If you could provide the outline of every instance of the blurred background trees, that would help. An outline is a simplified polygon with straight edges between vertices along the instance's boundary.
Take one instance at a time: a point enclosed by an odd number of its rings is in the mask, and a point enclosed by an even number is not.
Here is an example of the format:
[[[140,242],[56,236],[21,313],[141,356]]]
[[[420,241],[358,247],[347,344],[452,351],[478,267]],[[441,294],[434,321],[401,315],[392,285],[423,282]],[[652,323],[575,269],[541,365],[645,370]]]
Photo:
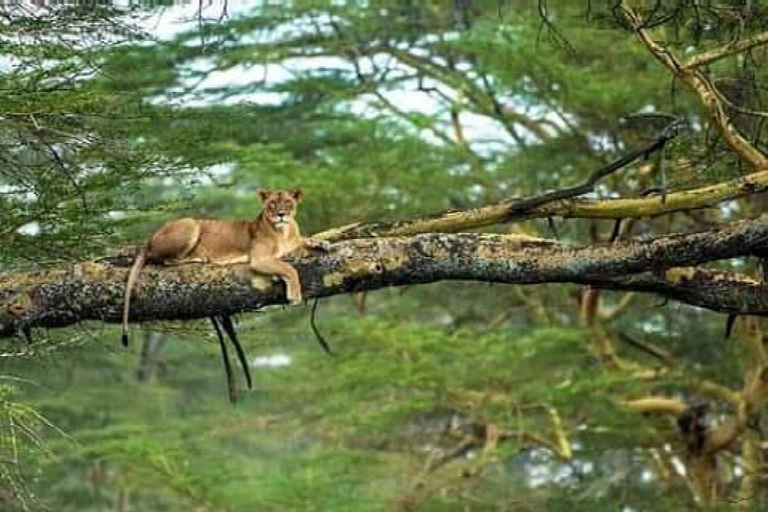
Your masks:
[[[731,339],[723,342],[724,316],[648,296],[591,290],[565,285],[526,287],[453,282],[336,297],[322,301],[318,321],[338,356],[329,359],[319,350],[309,327],[308,308],[275,309],[242,317],[238,327],[253,364],[256,387],[236,408],[228,405],[214,337],[205,323],[148,325],[145,340],[124,352],[112,328],[92,324],[50,333],[32,347],[4,344],[0,360],[0,507],[65,511],[194,510],[686,510],[693,506],[756,509],[765,501],[764,418],[750,410],[749,427],[730,447],[709,454],[696,445],[698,429],[716,430],[740,407],[736,394],[761,356],[763,340],[759,321],[739,319]],[[628,21],[611,2],[449,1],[301,1],[251,6],[228,4],[126,8],[74,6],[60,8],[4,7],[0,35],[4,48],[0,78],[0,263],[5,271],[106,254],[139,240],[165,219],[187,215],[248,218],[257,214],[256,188],[300,186],[307,192],[298,217],[306,233],[357,221],[395,219],[542,192],[579,183],[595,169],[653,138],[671,114],[686,120],[686,130],[662,152],[605,180],[593,195],[634,197],[730,180],[751,171],[718,136],[700,102],[633,37]],[[660,2],[640,10],[654,36],[683,57],[764,31],[768,14],[757,2]],[[764,100],[767,54],[764,46],[713,63],[706,69],[735,125],[758,150],[766,151]],[[711,208],[625,222],[621,237],[694,230],[762,213],[762,195]],[[609,220],[541,220],[496,226],[492,229],[585,243],[607,242],[615,225]],[[675,419],[636,400],[661,397],[688,408]],[[737,260],[720,265],[756,275],[753,261]]]

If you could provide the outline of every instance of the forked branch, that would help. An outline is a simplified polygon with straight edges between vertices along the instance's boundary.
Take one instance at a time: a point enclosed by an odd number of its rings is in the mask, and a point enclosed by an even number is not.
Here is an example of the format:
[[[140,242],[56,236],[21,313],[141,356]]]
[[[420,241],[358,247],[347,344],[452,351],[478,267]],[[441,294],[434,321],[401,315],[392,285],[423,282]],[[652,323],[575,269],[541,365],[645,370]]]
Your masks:
[[[640,40],[657,60],[663,64],[678,78],[696,93],[721,137],[742,159],[758,170],[768,169],[768,158],[744,137],[733,124],[709,79],[704,75],[700,68],[704,63],[737,53],[732,47],[729,51],[725,47],[715,51],[699,55],[698,60],[694,60],[693,65],[684,63],[667,47],[654,41],[642,18],[629,4],[628,0],[622,0],[620,5],[621,11]],[[758,44],[762,44],[766,34],[761,34],[753,46],[737,46],[743,51]]]

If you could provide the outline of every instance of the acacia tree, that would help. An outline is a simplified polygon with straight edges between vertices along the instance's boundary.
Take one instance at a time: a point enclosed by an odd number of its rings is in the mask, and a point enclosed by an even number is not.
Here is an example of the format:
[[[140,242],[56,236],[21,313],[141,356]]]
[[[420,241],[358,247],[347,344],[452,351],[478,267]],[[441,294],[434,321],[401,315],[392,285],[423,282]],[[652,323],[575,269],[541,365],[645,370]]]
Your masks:
[[[221,52],[208,74],[259,57],[265,65],[308,56],[331,55],[346,59],[348,76],[320,94],[305,76],[285,86],[314,107],[310,122],[332,122],[333,114],[322,108],[326,98],[366,98],[381,116],[434,138],[462,168],[465,189],[451,210],[395,220],[370,219],[325,230],[313,235],[335,243],[330,253],[289,260],[298,267],[307,298],[450,280],[514,284],[574,283],[585,285],[579,299],[579,318],[589,335],[589,352],[603,378],[632,381],[636,386],[611,393],[612,404],[627,423],[640,414],[654,430],[635,441],[659,479],[670,485],[682,478],[697,503],[713,503],[728,499],[747,510],[763,501],[764,457],[760,415],[766,400],[766,355],[760,317],[765,314],[768,290],[751,262],[765,257],[768,228],[758,217],[768,177],[761,95],[768,33],[761,30],[768,13],[753,5],[642,7],[626,0],[590,11],[584,46],[570,41],[567,24],[556,23],[546,3],[540,2],[529,24],[507,20],[493,10],[460,2],[451,12],[430,4],[379,12],[377,7],[343,10],[302,5],[287,13],[268,12],[206,28],[205,44],[196,51],[183,44],[200,33],[182,37],[173,48],[188,59],[250,31],[275,29],[281,21],[301,19],[308,28],[277,42],[240,44],[236,53]],[[39,327],[63,327],[87,320],[118,322],[126,270],[120,258],[106,258],[42,270],[5,274],[0,282],[0,329],[7,336]],[[442,485],[446,474],[462,477],[479,473],[501,443],[541,447],[563,460],[572,460],[574,439],[599,435],[606,422],[591,423],[564,404],[547,403],[531,410],[517,403],[504,422],[473,417],[479,399],[466,394],[455,401],[470,425],[454,446],[427,461],[424,480],[402,499],[402,509],[411,509]],[[650,293],[723,314],[722,324],[730,331],[736,319],[744,363],[738,376],[720,380],[692,373],[664,347],[610,327],[610,319],[629,308],[635,292]],[[147,268],[133,304],[133,320],[182,320],[253,311],[284,302],[283,287],[276,284],[254,291],[243,268]],[[622,92],[604,99],[602,105],[631,101],[630,84],[655,89],[655,102],[675,89],[672,115],[643,116],[654,132],[651,140],[607,117],[573,91],[561,95],[560,88],[600,87],[580,80],[565,81],[557,62],[584,67],[611,63],[611,49],[590,47],[595,24],[633,36],[616,44],[632,46],[630,70],[618,78]],[[463,233],[471,229],[512,225],[534,219],[579,219],[565,228],[549,221],[568,241],[516,233]],[[513,158],[472,139],[465,123],[474,115],[492,119],[517,150]],[[436,100],[439,114],[427,117],[400,107],[387,93],[403,83]],[[320,136],[298,150],[320,155],[330,147],[354,144],[354,138]],[[554,46],[517,48],[519,37],[534,37],[534,27],[552,39]],[[550,173],[532,182],[519,176],[545,157]],[[579,150],[584,161],[563,162],[551,153],[561,146]],[[605,299],[603,289],[629,292],[614,302]],[[472,449],[485,454],[477,464],[463,457]],[[637,349],[634,358],[616,347],[621,342]],[[539,435],[534,428],[544,417],[549,435]],[[630,111],[642,110],[647,97],[639,97]],[[525,414],[527,429],[509,418]],[[739,468],[740,479],[717,467]],[[675,477],[674,463],[683,463],[686,472]],[[557,5],[559,15],[571,14],[572,7]],[[155,148],[165,144],[162,133],[156,135]],[[226,151],[243,151],[243,140]],[[510,192],[497,201],[497,188]],[[672,453],[665,447],[669,442],[680,448]],[[436,36],[423,37],[427,26]],[[611,220],[608,230],[597,221]]]

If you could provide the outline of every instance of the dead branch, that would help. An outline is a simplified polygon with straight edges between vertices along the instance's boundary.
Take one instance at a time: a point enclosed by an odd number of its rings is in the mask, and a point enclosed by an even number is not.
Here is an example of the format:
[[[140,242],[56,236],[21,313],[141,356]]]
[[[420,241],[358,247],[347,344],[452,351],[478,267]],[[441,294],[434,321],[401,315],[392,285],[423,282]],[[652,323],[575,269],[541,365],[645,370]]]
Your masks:
[[[710,207],[722,202],[754,194],[768,190],[768,168],[733,180],[697,188],[668,192],[666,196],[662,195],[633,198],[623,198],[596,200],[575,198],[542,200],[547,194],[525,198],[510,198],[493,204],[462,210],[449,210],[425,216],[402,220],[365,223],[355,223],[317,233],[318,238],[335,241],[374,237],[408,236],[423,233],[435,232],[450,233],[469,230],[506,222],[511,222],[534,218],[562,217],[567,218],[590,218],[609,219],[650,217],[677,212]]]

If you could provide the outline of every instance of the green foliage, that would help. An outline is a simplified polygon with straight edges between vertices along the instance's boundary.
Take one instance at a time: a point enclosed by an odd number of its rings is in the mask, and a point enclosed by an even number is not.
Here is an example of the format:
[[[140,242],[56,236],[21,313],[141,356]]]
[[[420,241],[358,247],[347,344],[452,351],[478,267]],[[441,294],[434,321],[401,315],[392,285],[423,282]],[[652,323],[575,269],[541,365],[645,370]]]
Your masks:
[[[660,129],[659,120],[635,115],[663,111],[687,120],[689,130],[664,151],[603,181],[596,194],[635,197],[653,186],[692,187],[743,174],[708,126],[702,109],[621,26],[606,3],[546,2],[554,28],[543,25],[535,2],[329,2],[314,0],[260,8],[197,24],[171,40],[148,40],[123,18],[106,17],[102,11],[62,11],[55,17],[22,18],[0,27],[1,46],[14,65],[0,74],[0,137],[7,149],[0,158],[0,263],[2,270],[99,255],[139,241],[163,221],[181,216],[250,218],[259,210],[255,189],[300,186],[307,192],[298,216],[305,233],[364,220],[397,219],[573,185],[605,163],[646,142]],[[254,366],[256,386],[237,406],[228,406],[218,349],[207,324],[146,326],[164,332],[167,343],[151,357],[139,355],[140,335],[129,352],[118,349],[114,329],[93,325],[37,335],[33,347],[2,346],[0,373],[23,376],[38,387],[0,378],[0,477],[21,490],[0,489],[1,509],[206,511],[557,510],[688,510],[694,501],[682,477],[662,482],[650,448],[680,462],[685,445],[673,418],[640,416],[623,408],[624,401],[652,394],[693,403],[710,399],[695,391],[703,379],[738,390],[748,363],[742,340],[722,343],[722,316],[638,296],[622,307],[623,294],[602,292],[601,322],[623,366],[608,364],[595,347],[598,335],[586,328],[579,302],[582,290],[564,284],[532,288],[454,282],[323,300],[319,323],[337,355],[326,358],[310,333],[307,308],[265,312],[241,319],[239,329]],[[677,18],[659,30],[679,54],[707,49],[730,40],[732,21],[715,24],[716,10],[693,19],[686,3]],[[684,231],[733,218],[741,211],[731,208],[636,222],[630,234]],[[768,73],[751,57],[717,62],[712,71],[736,84],[755,84]],[[558,235],[574,244],[607,240],[613,222],[557,222]],[[665,369],[657,356],[621,341],[619,332],[667,350],[677,366]],[[755,120],[735,115],[737,126],[764,148],[766,135]],[[23,39],[76,31],[84,44]],[[544,221],[528,221],[513,229],[551,237]],[[557,454],[562,433],[573,453],[571,461]],[[731,92],[758,99],[757,88],[732,86]],[[150,368],[147,380],[137,380],[136,359]],[[739,30],[756,31],[754,19],[744,19]]]

